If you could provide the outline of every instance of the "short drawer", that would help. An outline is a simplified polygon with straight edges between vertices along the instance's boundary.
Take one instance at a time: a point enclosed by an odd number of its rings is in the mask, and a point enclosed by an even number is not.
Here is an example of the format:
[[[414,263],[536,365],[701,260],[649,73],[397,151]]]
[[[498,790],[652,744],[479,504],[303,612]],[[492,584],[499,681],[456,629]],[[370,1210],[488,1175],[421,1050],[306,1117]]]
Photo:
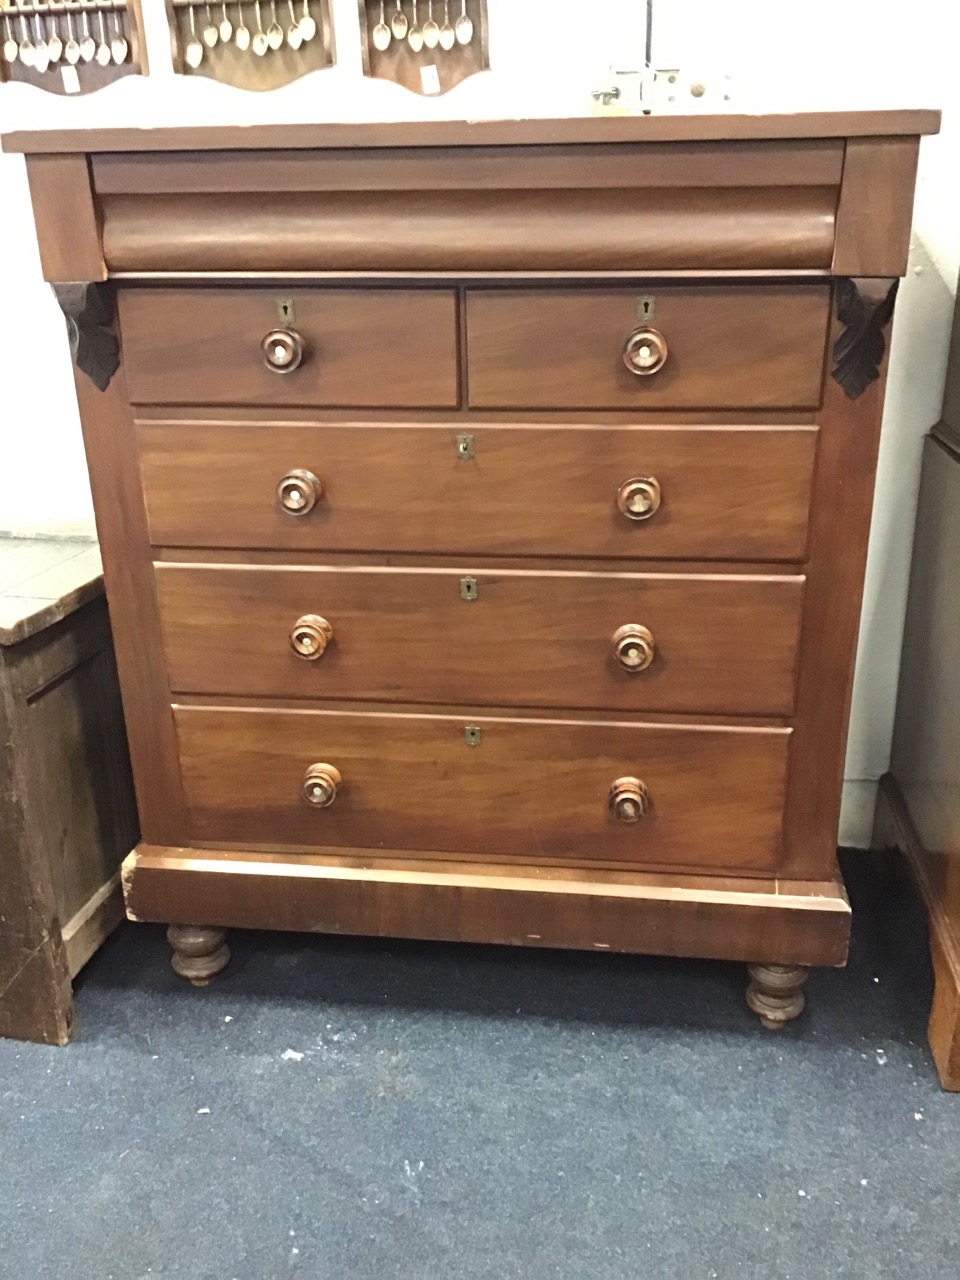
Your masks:
[[[680,866],[772,872],[777,864],[789,731],[442,715],[234,709],[178,706],[175,710],[191,839],[213,844],[411,850],[639,866]],[[634,821],[623,820],[639,814],[638,793],[645,797],[646,815]]]
[[[466,310],[470,405],[479,408],[604,409],[801,409],[819,406],[830,305],[830,286],[652,286],[649,295],[627,289],[600,291],[468,291]]]
[[[473,566],[449,569],[224,567],[159,564],[157,579],[170,686],[179,693],[298,698],[393,700],[408,702],[733,714],[789,714],[793,704],[794,674],[804,579],[797,577],[505,571]]]
[[[726,428],[458,426],[344,426],[160,421],[140,424],[141,465],[152,542],[160,546],[439,553],[770,560],[794,561],[804,559],[817,428]],[[277,495],[284,478],[306,472],[317,481],[298,491],[296,479],[286,508]]]
[[[243,289],[128,288],[120,291],[119,306],[124,362],[131,401],[136,404],[257,405],[336,407],[454,407],[458,404],[457,301],[452,290]],[[276,370],[268,364],[294,355],[288,364]],[[271,332],[280,335],[262,347]]]

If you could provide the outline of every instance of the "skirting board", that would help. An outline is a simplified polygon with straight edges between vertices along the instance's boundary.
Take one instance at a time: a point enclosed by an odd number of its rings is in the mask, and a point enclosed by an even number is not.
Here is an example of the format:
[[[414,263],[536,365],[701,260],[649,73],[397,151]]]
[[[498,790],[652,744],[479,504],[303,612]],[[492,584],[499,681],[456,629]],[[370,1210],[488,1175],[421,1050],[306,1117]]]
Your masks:
[[[928,1029],[929,1043],[941,1083],[946,1090],[960,1091],[960,939],[957,934],[960,921],[950,921],[933,871],[931,855],[923,846],[901,789],[895,777],[888,773],[880,781],[874,833],[874,847],[896,847],[905,857],[928,916],[935,987]]]

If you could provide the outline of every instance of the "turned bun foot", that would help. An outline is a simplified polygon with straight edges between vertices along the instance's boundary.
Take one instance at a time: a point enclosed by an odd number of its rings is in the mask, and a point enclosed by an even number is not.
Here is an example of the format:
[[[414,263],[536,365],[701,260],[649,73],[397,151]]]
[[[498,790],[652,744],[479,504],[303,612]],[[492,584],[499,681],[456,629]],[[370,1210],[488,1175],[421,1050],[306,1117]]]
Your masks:
[[[230,958],[230,951],[225,942],[226,932],[220,928],[171,924],[167,931],[167,939],[173,950],[171,965],[177,974],[199,987],[207,985],[212,977],[224,969]]]
[[[778,1030],[801,1014],[805,1006],[805,998],[802,988],[809,971],[805,966],[770,964],[756,964],[748,966],[750,981],[746,997],[749,1008],[758,1015],[763,1025],[772,1030]]]

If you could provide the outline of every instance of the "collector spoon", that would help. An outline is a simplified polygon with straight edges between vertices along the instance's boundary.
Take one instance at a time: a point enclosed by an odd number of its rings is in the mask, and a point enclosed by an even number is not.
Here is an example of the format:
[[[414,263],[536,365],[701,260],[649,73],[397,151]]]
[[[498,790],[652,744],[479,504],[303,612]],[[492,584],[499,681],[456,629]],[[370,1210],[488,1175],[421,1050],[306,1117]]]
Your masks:
[[[53,12],[51,7],[47,4],[46,8],[47,18],[47,46],[50,62],[55,65],[60,61],[63,51],[63,43],[59,31],[57,15]]]
[[[254,54],[258,57],[262,57],[269,51],[269,42],[265,31],[262,24],[262,18],[260,0],[255,0],[255,9],[257,28],[253,36],[252,43],[252,47]]]
[[[392,38],[391,28],[387,24],[385,20],[385,0],[380,0],[380,18],[372,33],[372,39],[375,48],[380,51],[385,51],[390,45]]]
[[[68,39],[64,48],[64,56],[68,64],[75,67],[80,58],[80,48],[75,38],[72,20],[72,14],[68,8],[67,16]]]
[[[215,48],[219,41],[219,30],[218,25],[214,22],[210,5],[210,0],[206,1],[206,13],[207,21],[202,33],[203,41],[206,46],[210,49]]]
[[[189,7],[189,14],[191,37],[185,48],[185,59],[188,66],[195,69],[202,63],[204,55],[204,47],[202,42],[198,37],[196,28],[195,11],[192,3]]]
[[[428,49],[432,49],[436,48],[439,42],[440,32],[440,28],[434,19],[433,12],[433,0],[428,0],[428,19],[423,28],[423,38],[424,44]]]
[[[95,59],[98,65],[102,67],[108,66],[111,60],[111,52],[107,36],[104,13],[102,8],[98,10],[99,34],[99,41],[95,55]]]
[[[424,43],[423,34],[418,22],[418,0],[412,0],[413,6],[413,22],[409,29],[407,37],[409,46],[413,52],[417,53],[421,51]]]
[[[272,20],[267,32],[268,45],[270,49],[276,51],[280,49],[284,42],[284,31],[277,19],[276,0],[271,0],[271,10]]]
[[[458,18],[455,25],[455,35],[457,42],[464,46],[470,44],[473,38],[474,28],[473,22],[466,12],[466,0],[461,0],[462,8],[461,14]]]
[[[449,4],[449,0],[444,0],[444,23],[440,30],[439,38],[439,42],[442,49],[447,51],[451,50],[456,42],[456,38],[454,29],[450,22]]]
[[[130,47],[123,31],[118,12],[115,8],[113,12],[114,24],[114,33],[111,43],[111,54],[114,64],[119,65],[125,62]],[[191,16],[193,11],[191,7]]]
[[[315,36],[317,32],[317,25],[309,10],[309,0],[303,0],[303,14],[300,21],[300,30],[303,42],[310,42]]]
[[[19,55],[19,45],[13,34],[10,23],[10,17],[8,12],[4,9],[5,38],[3,49],[3,56],[5,61],[10,64],[15,63]]]
[[[35,54],[34,66],[41,74],[47,71],[50,64],[49,49],[44,37],[39,10],[34,9],[34,22],[35,42],[34,46]]]
[[[291,24],[287,30],[286,37],[288,46],[295,51],[301,49],[303,42],[303,38],[294,7],[293,0],[288,0],[288,6],[291,20]]]
[[[20,16],[21,34],[21,40],[19,44],[19,58],[22,64],[28,67],[33,67],[35,60],[35,50],[30,38],[29,30],[26,24],[25,16],[21,12]]]
[[[391,27],[392,33],[395,39],[402,41],[406,38],[408,30],[408,21],[402,7],[402,0],[396,0],[397,5],[396,10],[391,19]]]
[[[236,46],[240,51],[245,52],[250,48],[251,40],[251,34],[250,29],[246,26],[242,3],[238,3],[238,12],[239,22],[235,32],[235,42]]]
[[[88,63],[93,60],[96,50],[96,43],[90,31],[89,22],[89,16],[85,7],[82,12],[82,20],[83,34],[80,44],[80,53],[82,61]]]
[[[222,17],[219,26],[219,33],[220,41],[226,44],[232,40],[233,36],[233,26],[228,14],[226,0],[222,0]]]

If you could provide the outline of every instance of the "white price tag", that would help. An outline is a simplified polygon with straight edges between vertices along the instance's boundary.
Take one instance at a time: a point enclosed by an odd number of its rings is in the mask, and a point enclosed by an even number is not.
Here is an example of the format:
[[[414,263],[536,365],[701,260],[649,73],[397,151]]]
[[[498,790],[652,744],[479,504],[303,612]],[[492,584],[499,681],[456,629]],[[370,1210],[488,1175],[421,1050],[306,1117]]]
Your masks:
[[[429,95],[439,94],[441,91],[440,79],[436,65],[428,65],[420,68],[420,74],[423,93]]]
[[[65,92],[69,94],[80,93],[80,83],[78,73],[76,67],[68,64],[61,65],[61,76]]]

